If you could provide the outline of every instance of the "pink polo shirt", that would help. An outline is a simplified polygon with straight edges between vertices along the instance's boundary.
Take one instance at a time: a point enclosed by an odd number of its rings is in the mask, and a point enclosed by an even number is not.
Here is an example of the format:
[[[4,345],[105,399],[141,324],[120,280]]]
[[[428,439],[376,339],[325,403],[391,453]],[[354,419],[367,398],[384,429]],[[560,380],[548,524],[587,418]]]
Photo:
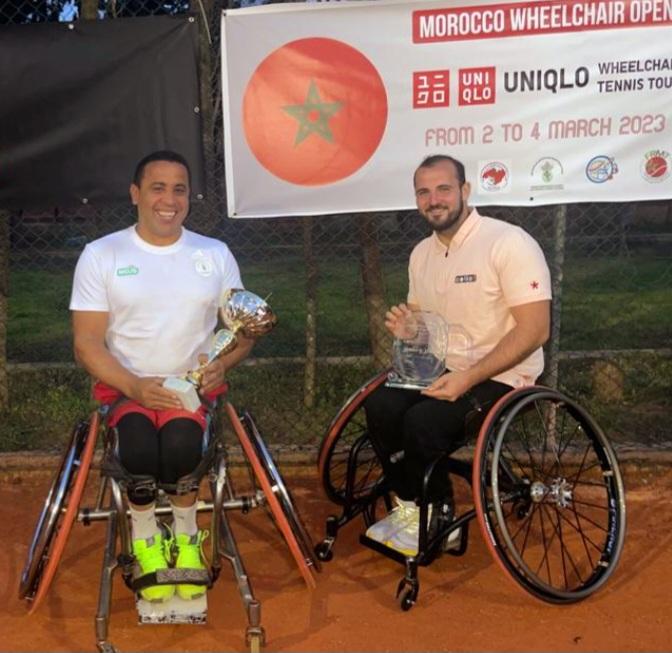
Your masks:
[[[453,370],[464,370],[471,366],[492,350],[504,335],[516,326],[509,307],[552,298],[550,274],[542,251],[537,242],[521,228],[502,221],[479,215],[474,209],[453,238],[448,248],[440,241],[435,233],[421,241],[412,251],[409,266],[409,285],[408,302],[417,305],[423,310],[440,313],[457,334],[467,334],[454,342],[469,342],[470,350],[460,347],[446,357],[446,366]],[[543,352],[540,347],[518,365],[494,377],[494,380],[517,387],[533,384],[544,368]]]

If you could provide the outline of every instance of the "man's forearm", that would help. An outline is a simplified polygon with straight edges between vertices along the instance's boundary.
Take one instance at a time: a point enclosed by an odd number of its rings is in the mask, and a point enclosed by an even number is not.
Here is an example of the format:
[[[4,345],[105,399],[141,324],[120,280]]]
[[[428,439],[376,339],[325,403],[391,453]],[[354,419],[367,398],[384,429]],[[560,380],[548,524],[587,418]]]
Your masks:
[[[78,363],[94,378],[118,390],[127,397],[133,397],[134,389],[138,378],[120,364],[118,360],[110,353],[106,346],[91,342],[75,342],[75,357]]]

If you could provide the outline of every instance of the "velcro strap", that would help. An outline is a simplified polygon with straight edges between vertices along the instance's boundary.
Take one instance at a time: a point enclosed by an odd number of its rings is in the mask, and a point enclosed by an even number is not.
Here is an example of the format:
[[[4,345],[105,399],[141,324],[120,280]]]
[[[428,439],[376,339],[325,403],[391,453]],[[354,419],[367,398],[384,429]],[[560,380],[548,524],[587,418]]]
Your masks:
[[[139,591],[148,587],[163,585],[186,584],[211,586],[212,582],[208,569],[168,568],[144,575],[131,581],[131,588],[135,591]]]

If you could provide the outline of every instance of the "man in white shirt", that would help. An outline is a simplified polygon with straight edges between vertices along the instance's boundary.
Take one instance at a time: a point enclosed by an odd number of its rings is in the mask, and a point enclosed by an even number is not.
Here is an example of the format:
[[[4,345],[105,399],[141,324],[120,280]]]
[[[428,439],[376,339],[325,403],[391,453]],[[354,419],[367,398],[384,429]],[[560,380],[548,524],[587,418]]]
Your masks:
[[[543,346],[550,334],[551,275],[538,243],[519,227],[483,216],[468,206],[470,191],[463,164],[450,156],[434,155],[426,158],[414,172],[414,185],[417,208],[433,232],[413,249],[409,265],[409,289],[407,303],[391,307],[386,316],[386,327],[396,337],[403,337],[405,321],[414,309],[439,313],[449,325],[457,325],[469,344],[466,348],[448,353],[445,373],[422,392],[382,386],[364,402],[369,430],[398,504],[390,514],[369,528],[366,535],[410,556],[418,553],[419,509],[417,502],[421,496],[423,479],[427,466],[440,455],[453,452],[465,443],[465,420],[476,417],[468,426],[473,429],[495,401],[513,388],[533,384],[543,369]],[[453,519],[454,506],[448,473],[438,470],[429,482],[430,531]],[[447,546],[457,543],[458,532],[453,532]],[[482,412],[475,416],[475,408],[481,406]]]
[[[206,406],[194,412],[184,409],[178,395],[162,386],[166,377],[183,375],[203,361],[216,327],[220,297],[227,288],[242,288],[238,265],[225,243],[186,230],[183,225],[189,211],[190,173],[187,161],[179,153],[159,150],[139,161],[130,188],[131,201],[137,208],[137,224],[88,244],[80,257],[75,273],[71,302],[76,360],[95,378],[94,398],[113,407],[107,421],[118,430],[120,463],[132,474],[153,477],[157,483],[171,485],[194,471],[201,459]],[[176,568],[205,569],[200,549],[206,533],[197,528],[196,492],[169,495],[174,518],[172,535],[161,532],[154,513],[155,495],[128,487],[136,577],[154,573],[173,564]],[[225,373],[249,354],[254,341],[238,335],[238,348],[206,365],[199,393],[210,400],[225,390]],[[184,584],[147,586],[139,594],[148,601],[168,601],[176,593],[185,600],[203,595],[206,586]]]

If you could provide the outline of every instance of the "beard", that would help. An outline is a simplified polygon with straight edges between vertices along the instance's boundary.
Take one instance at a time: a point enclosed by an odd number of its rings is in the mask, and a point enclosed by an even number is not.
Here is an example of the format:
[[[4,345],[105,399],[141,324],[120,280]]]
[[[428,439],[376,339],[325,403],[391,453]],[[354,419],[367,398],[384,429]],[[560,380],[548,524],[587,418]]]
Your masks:
[[[436,232],[442,232],[447,230],[454,226],[461,218],[464,208],[464,203],[461,196],[458,205],[453,211],[449,210],[449,207],[443,204],[439,204],[433,205],[427,208],[423,215],[431,229]],[[439,217],[432,217],[431,213],[438,209],[442,209],[445,213]]]

